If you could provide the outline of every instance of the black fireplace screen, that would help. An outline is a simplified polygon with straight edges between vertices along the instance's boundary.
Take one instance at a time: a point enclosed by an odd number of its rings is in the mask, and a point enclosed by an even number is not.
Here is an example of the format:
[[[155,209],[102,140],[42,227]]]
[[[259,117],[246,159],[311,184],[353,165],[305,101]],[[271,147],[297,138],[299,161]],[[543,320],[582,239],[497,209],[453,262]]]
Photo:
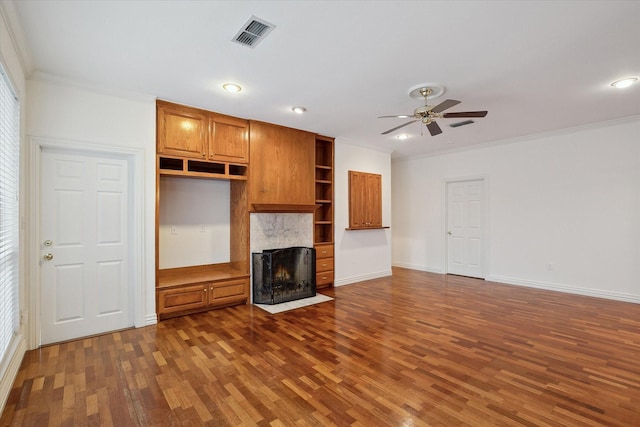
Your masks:
[[[316,292],[316,256],[314,248],[300,247],[292,247],[281,249],[265,250],[261,253],[252,253],[253,269],[253,302],[259,304],[275,304],[315,296]]]

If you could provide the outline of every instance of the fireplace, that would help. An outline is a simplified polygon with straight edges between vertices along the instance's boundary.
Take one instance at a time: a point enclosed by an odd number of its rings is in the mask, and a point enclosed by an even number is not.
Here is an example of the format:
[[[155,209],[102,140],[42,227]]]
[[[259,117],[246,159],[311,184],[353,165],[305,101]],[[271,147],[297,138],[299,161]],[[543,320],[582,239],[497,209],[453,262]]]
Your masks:
[[[314,248],[302,247],[292,247],[288,248],[265,250],[261,253],[252,253],[253,271],[253,302],[257,304],[275,304],[316,296],[316,256]]]

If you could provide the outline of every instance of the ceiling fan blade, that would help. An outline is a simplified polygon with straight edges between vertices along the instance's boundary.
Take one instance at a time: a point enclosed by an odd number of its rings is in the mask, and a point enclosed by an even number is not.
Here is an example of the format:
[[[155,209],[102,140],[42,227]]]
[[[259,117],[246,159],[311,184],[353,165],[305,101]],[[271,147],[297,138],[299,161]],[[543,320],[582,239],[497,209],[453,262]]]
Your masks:
[[[460,103],[462,101],[447,99],[430,110],[435,113],[439,113]]]
[[[444,113],[443,116],[445,118],[457,118],[478,117],[484,117],[486,116],[488,112],[486,111],[475,111],[473,112],[458,112]]]
[[[403,124],[393,128],[381,133],[383,135],[389,134],[390,133],[401,128],[417,121],[418,120],[412,120]]]
[[[384,116],[378,116],[378,118],[409,118],[413,116],[411,115],[388,115]]]
[[[427,128],[432,136],[435,136],[442,133],[442,131],[438,124],[434,121],[433,121],[425,126],[427,127]]]

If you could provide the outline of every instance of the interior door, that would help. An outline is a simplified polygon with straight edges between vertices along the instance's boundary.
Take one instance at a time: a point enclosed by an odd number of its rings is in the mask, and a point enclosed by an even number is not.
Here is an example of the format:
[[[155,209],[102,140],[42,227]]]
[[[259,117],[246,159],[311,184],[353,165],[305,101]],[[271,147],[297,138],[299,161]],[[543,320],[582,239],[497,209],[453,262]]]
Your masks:
[[[40,222],[41,252],[41,343],[46,344],[121,329],[133,325],[132,306],[132,294],[129,284],[130,280],[128,232],[129,221],[129,163],[123,159],[62,152],[51,150],[43,150],[41,168]]]
[[[447,182],[447,273],[473,277],[484,278],[484,211],[484,179],[467,181],[453,182]]]

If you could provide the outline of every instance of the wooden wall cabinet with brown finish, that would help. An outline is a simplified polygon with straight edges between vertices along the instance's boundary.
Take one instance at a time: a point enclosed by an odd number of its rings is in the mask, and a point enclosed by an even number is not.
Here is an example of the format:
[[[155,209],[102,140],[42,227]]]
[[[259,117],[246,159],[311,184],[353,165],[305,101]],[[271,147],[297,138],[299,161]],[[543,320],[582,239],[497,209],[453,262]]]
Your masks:
[[[387,228],[382,226],[382,175],[355,171],[349,171],[349,230]]]
[[[247,120],[216,114],[209,117],[209,135],[208,158],[211,160],[216,160],[239,163],[248,163],[249,159],[248,124]]]
[[[182,157],[205,159],[207,154],[208,138],[208,118],[205,112],[188,107],[170,103],[158,100],[157,103],[157,153]]]
[[[157,100],[157,146],[158,158],[156,180],[156,307],[159,319],[230,305],[246,303],[249,299],[249,219],[248,194],[248,121],[215,113]],[[162,195],[161,176],[168,179],[198,178],[203,179],[216,179],[229,181],[230,207],[230,245],[229,262],[164,269],[159,267],[159,249],[160,199]],[[193,209],[191,205],[184,209]]]
[[[247,164],[249,159],[248,124],[247,120],[158,100],[157,105],[157,152],[162,155],[220,161],[241,164]]]
[[[250,121],[250,158],[249,201],[251,212],[313,212],[315,208],[314,177],[314,165],[315,135],[308,132],[271,124],[255,121]]]

